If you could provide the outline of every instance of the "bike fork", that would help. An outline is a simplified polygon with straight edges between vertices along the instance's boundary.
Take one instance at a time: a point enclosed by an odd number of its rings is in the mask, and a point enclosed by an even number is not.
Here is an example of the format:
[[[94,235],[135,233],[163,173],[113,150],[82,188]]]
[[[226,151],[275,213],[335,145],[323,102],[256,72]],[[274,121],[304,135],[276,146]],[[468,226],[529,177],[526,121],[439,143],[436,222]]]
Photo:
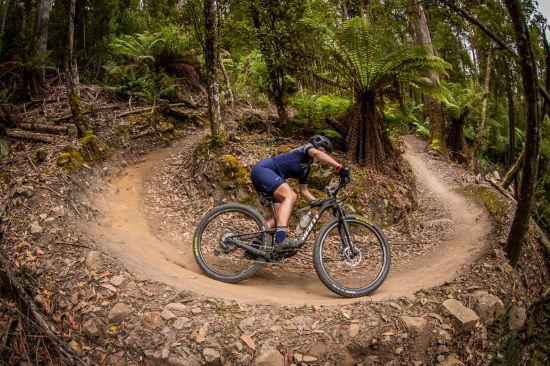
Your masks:
[[[346,220],[345,219],[345,215],[340,215],[340,222],[338,226],[338,230],[340,238],[341,238],[342,244],[343,254],[347,247],[351,253],[355,255],[358,254],[358,250],[355,248],[352,237],[351,236],[349,226]]]

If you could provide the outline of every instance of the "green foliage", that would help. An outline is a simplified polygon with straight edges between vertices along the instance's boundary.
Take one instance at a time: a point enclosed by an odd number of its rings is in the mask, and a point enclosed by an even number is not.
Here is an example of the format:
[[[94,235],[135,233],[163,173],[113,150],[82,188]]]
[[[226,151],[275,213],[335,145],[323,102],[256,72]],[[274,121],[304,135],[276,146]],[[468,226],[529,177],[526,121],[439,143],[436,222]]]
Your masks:
[[[399,91],[395,89],[396,85],[411,87],[424,94],[445,99],[439,88],[433,86],[428,78],[424,77],[426,73],[434,71],[444,74],[450,65],[438,57],[430,56],[428,46],[422,45],[407,45],[397,46],[392,43],[392,36],[384,29],[380,29],[375,25],[362,18],[356,18],[347,21],[335,37],[336,45],[332,44],[327,45],[333,52],[328,67],[345,81],[342,85],[354,91],[358,98],[370,93],[374,97],[389,97],[395,99],[398,95]]]
[[[428,138],[430,133],[429,130],[429,118],[426,118],[424,122],[425,123],[420,123],[417,121],[412,121],[412,123],[414,127],[412,130],[413,133],[417,133],[422,135]]]
[[[109,70],[109,76],[107,89],[125,93],[140,93],[148,102],[153,103],[158,99],[177,100],[181,88],[175,79],[167,74],[164,67],[174,59],[185,56],[190,53],[190,40],[187,34],[180,28],[168,26],[155,33],[146,32],[132,36],[128,35],[122,35],[112,41],[111,46],[115,53],[121,57],[125,63],[121,65],[114,65]]]
[[[266,107],[268,102],[268,95],[270,88],[268,71],[259,51],[253,51],[249,54],[238,54],[229,59],[224,59],[224,63],[229,72],[232,76],[233,86],[233,92],[236,99],[244,102],[246,101],[258,105],[262,107]]]
[[[342,135],[336,131],[329,129],[324,129],[320,131],[320,135],[321,134],[329,138],[342,138]]]
[[[349,107],[351,103],[349,99],[336,95],[318,95],[311,93],[306,90],[291,97],[289,103],[292,107],[296,109],[296,116],[300,124],[302,124],[315,127],[321,125],[326,115],[327,116],[333,116],[337,117],[343,114]]]

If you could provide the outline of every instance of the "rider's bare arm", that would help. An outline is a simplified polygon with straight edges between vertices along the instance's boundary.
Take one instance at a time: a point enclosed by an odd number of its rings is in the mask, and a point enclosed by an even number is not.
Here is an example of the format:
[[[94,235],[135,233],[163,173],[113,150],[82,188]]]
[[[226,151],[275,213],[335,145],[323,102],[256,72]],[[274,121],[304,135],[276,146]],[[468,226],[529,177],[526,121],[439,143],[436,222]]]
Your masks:
[[[309,155],[321,163],[324,164],[328,165],[336,169],[340,166],[340,164],[327,154],[320,150],[315,148],[313,148],[308,151]]]
[[[309,192],[307,184],[300,184],[299,187],[299,192],[304,199],[308,202],[310,202],[316,198]]]

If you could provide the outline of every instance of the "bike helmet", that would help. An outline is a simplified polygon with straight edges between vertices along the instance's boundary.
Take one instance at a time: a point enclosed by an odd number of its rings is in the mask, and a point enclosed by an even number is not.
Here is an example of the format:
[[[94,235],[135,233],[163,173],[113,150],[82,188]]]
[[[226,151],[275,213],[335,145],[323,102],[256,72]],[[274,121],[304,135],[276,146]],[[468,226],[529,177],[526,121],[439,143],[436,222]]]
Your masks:
[[[313,135],[308,141],[318,149],[323,148],[330,154],[333,150],[333,146],[330,140],[324,136],[320,135]]]

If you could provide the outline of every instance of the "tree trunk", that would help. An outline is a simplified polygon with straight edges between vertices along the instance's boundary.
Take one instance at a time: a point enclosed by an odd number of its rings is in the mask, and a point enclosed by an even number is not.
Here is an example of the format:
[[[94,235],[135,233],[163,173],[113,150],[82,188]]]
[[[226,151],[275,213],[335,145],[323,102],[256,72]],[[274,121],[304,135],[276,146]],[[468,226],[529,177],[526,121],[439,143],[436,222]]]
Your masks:
[[[2,18],[2,23],[0,27],[0,53],[2,49],[2,42],[5,28],[5,24],[9,7],[10,3],[10,0],[6,0],[6,2],[4,5],[4,10]]]
[[[278,53],[279,49],[276,45],[271,48],[268,43],[269,41],[268,37],[262,29],[263,24],[262,24],[258,7],[261,6],[250,0],[250,8],[255,29],[257,30],[260,40],[261,51],[264,59],[269,76],[271,89],[269,93],[270,98],[274,101],[279,117],[284,136],[291,135],[292,133],[289,128],[288,121],[288,117],[286,109],[287,84],[283,67],[276,64],[276,59],[279,55]]]
[[[79,81],[77,65],[73,52],[74,46],[74,29],[75,7],[76,0],[70,0],[68,12],[68,37],[65,51],[64,64],[65,77],[68,101],[69,101],[70,108],[77,131],[79,137],[83,137],[89,128],[88,122],[81,109],[79,99],[80,95],[79,90]]]
[[[540,154],[541,122],[539,106],[539,88],[537,72],[531,41],[521,3],[517,0],[504,0],[505,4],[508,10],[516,38],[516,45],[521,67],[521,72],[525,98],[526,120],[526,134],[524,164],[517,206],[507,242],[504,248],[509,260],[513,266],[517,265],[519,260],[524,238],[527,231],[534,203],[534,199]]]
[[[220,100],[218,79],[217,75],[219,58],[217,50],[216,5],[215,0],[205,0],[203,6],[203,13],[205,24],[204,52],[206,73],[208,104],[208,113],[210,121],[212,137],[219,136],[222,127],[221,122]]]
[[[222,70],[226,84],[227,91],[230,104],[231,108],[234,108],[234,98],[228,73],[224,65],[223,60],[221,56],[221,53],[219,53],[219,59],[220,67]]]
[[[505,59],[505,74],[507,94],[508,105],[509,123],[509,155],[508,157],[509,161],[508,166],[510,167],[515,158],[515,108],[512,89],[511,85],[509,65]]]
[[[51,6],[51,0],[38,0],[36,7],[36,12],[34,33],[36,38],[35,55],[38,56],[42,55],[46,51],[47,47],[48,29],[48,24]],[[42,60],[42,67],[38,70],[39,80],[40,84],[44,85],[46,81],[45,76],[45,70],[44,63]]]
[[[494,32],[474,17],[447,0],[436,0],[458,13],[462,17],[479,28],[501,47],[506,50],[512,55],[517,58],[519,58],[518,54],[500,37]],[[539,84],[539,91],[548,104],[550,102],[550,95],[547,90],[543,86]]]
[[[474,144],[474,151],[473,155],[474,161],[474,166],[476,170],[479,165],[479,160],[481,156],[482,137],[485,125],[486,119],[488,99],[489,95],[490,77],[491,72],[492,68],[492,59],[493,51],[492,42],[490,42],[487,60],[486,74],[484,88],[484,95],[482,105],[481,117],[480,124],[478,128],[477,135]]]
[[[341,0],[339,1],[342,13],[342,22],[344,22],[348,20],[349,18],[347,9],[346,0]]]
[[[445,133],[445,126],[443,114],[442,104],[440,100],[426,95],[426,106],[429,119],[429,128],[430,134],[429,139],[433,146],[438,146],[439,150],[443,153],[447,152]],[[430,45],[430,51],[431,55],[435,55],[435,51],[431,45],[432,40],[422,4],[416,0],[410,0],[410,6],[412,13],[412,20],[415,33],[415,43]],[[439,87],[440,83],[439,73],[435,72],[431,72],[428,76],[435,87]]]

